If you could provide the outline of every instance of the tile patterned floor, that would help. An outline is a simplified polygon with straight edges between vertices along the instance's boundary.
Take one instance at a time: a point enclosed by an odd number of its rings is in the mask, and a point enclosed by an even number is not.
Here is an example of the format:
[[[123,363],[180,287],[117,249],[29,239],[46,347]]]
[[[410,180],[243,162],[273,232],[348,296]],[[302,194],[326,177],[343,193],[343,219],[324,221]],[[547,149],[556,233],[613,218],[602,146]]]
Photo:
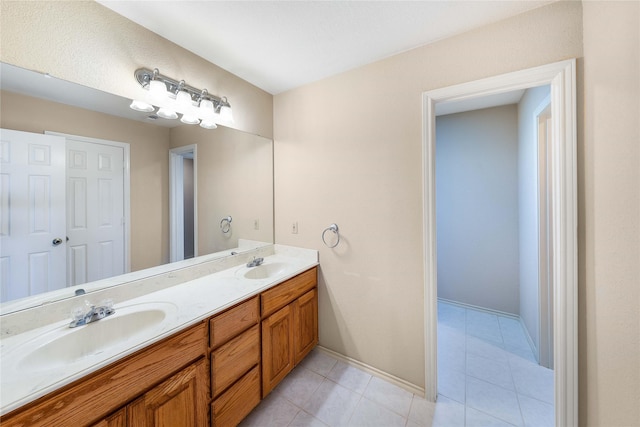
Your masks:
[[[439,359],[439,397],[436,405],[401,388],[336,359],[316,348],[242,423],[242,427],[265,427],[306,426],[318,427],[363,426],[402,427],[434,426],[553,426],[553,372],[536,364],[519,322],[509,318],[497,316],[444,303],[439,303],[438,347]]]
[[[537,364],[520,322],[512,318],[495,315],[446,303],[438,302],[438,387],[439,395],[433,425],[488,426],[529,426],[550,427],[554,425],[554,396],[553,371]],[[447,405],[447,417],[440,417],[440,404]]]

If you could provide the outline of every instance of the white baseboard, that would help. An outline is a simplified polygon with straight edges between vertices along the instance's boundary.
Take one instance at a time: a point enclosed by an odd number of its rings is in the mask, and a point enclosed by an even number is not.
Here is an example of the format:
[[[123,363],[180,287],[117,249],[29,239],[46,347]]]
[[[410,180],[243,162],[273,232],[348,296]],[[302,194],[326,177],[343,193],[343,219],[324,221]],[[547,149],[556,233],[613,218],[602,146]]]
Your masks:
[[[421,397],[425,397],[425,389],[388,373],[364,363],[318,345],[316,348],[332,357],[352,366],[356,367],[370,374],[389,382],[414,394]]]
[[[511,318],[515,320],[520,320],[520,316],[511,313],[505,312],[499,310],[491,309],[487,308],[459,302],[438,297],[437,300],[452,305],[458,306],[464,308],[468,308],[476,310],[476,311],[485,312],[489,314],[498,315],[505,317]]]
[[[522,327],[525,332],[525,335],[529,345],[537,362],[539,363],[539,351],[537,347],[531,337],[528,329],[526,325],[521,317],[519,317],[519,320]]]

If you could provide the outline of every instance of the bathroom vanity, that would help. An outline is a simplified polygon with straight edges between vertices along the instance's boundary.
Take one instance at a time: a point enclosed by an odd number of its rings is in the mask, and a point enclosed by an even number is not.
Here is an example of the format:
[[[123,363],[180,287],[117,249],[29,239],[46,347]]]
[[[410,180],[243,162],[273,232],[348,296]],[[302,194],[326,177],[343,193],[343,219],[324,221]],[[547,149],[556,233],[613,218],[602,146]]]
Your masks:
[[[69,332],[58,329],[59,337],[32,350],[12,337],[12,342],[20,356],[3,348],[3,355],[18,360],[14,365],[3,359],[2,388],[18,386],[21,375],[6,375],[5,369],[24,370],[23,381],[30,381],[31,375],[51,376],[48,381],[38,384],[40,396],[5,412],[0,421],[3,426],[38,426],[83,425],[107,427],[161,425],[190,426],[235,426],[309,353],[318,341],[317,258],[291,264],[287,258],[276,254],[266,258],[263,265],[252,268],[242,265],[138,298],[115,305],[116,313],[112,316],[77,328],[109,340],[110,329],[120,329],[129,322],[143,325],[158,322],[169,322],[143,343],[130,341],[129,348],[105,359],[85,360],[96,356],[94,347],[88,356],[71,357],[55,346]],[[3,391],[3,407],[8,396],[18,402],[36,395],[28,388],[14,392]],[[73,373],[59,374],[64,379],[54,380],[57,359],[68,362],[57,370],[76,369]],[[31,332],[34,337],[42,337],[41,332]],[[89,335],[77,335],[91,342]]]

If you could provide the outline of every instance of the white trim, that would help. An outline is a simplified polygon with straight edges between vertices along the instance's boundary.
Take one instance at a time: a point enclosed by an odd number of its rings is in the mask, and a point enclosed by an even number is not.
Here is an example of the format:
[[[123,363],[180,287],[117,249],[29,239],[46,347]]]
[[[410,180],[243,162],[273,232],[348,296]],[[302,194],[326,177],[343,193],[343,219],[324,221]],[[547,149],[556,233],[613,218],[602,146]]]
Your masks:
[[[549,94],[542,100],[541,101],[536,108],[533,113],[533,118],[537,120],[538,116],[550,105],[551,101],[551,95]],[[538,135],[537,129],[534,133],[534,137],[535,137],[539,136]]]
[[[184,220],[183,193],[183,156],[170,150],[169,155],[169,192],[170,246],[170,262],[180,261],[184,259],[184,240],[182,237],[184,233]]]
[[[435,99],[424,92],[423,100],[423,218],[424,287],[425,323],[425,398],[433,402],[437,400],[437,261],[436,256],[437,240],[435,194]]]
[[[533,124],[533,133],[532,137],[537,146],[536,154],[538,159],[536,171],[537,181],[537,206],[538,210],[537,221],[538,253],[538,345],[531,345],[535,350],[536,360],[544,366],[550,368],[553,364],[548,350],[552,347],[549,343],[549,334],[554,335],[548,326],[554,324],[548,318],[554,311],[549,305],[548,288],[550,283],[548,265],[545,266],[546,278],[541,275],[541,266],[548,261],[549,236],[548,232],[550,220],[549,209],[546,187],[543,194],[540,182],[542,178],[540,174],[540,165],[544,162],[545,177],[543,181],[548,182],[550,166],[547,161],[549,157],[549,144],[545,143],[543,148],[545,158],[541,160],[540,155],[539,117],[551,104],[551,93],[540,102],[533,112],[531,119]],[[544,240],[541,236],[541,224],[544,215],[545,232]],[[533,343],[528,328],[525,327],[528,339]],[[545,210],[541,210],[543,198],[545,202]],[[548,259],[543,261],[541,254],[545,254]],[[546,247],[542,250],[543,242]],[[543,348],[547,349],[543,355]],[[547,136],[544,141],[547,142]]]
[[[124,249],[125,273],[131,272],[131,241],[130,237],[131,233],[130,196],[130,144],[116,141],[88,137],[63,133],[50,131],[43,132],[48,135],[54,135],[92,143],[118,147],[123,148],[124,162],[124,210]]]
[[[360,369],[372,375],[382,379],[421,397],[424,397],[424,389],[417,386],[407,381],[371,366],[331,350],[317,344],[316,349],[327,354],[333,358]]]
[[[534,355],[534,357],[536,356],[536,352],[538,351],[532,338],[527,327],[522,318],[518,316],[518,320],[525,334],[525,336],[530,347]]]
[[[481,312],[489,314],[508,318],[520,321],[520,316],[515,314],[493,309],[474,305],[438,297],[438,301],[444,303],[466,309],[470,309]]]
[[[552,170],[553,228],[554,336],[555,424],[559,426],[578,426],[578,381],[577,266],[576,109],[575,59],[564,61],[431,91],[423,92],[423,201],[425,308],[425,393],[427,399],[435,402],[437,395],[437,301],[435,179],[435,103],[458,100],[528,88],[547,84],[551,84],[552,119],[551,164]]]
[[[182,168],[182,159],[185,154],[193,153],[193,170],[194,178],[193,182],[194,202],[194,257],[198,257],[198,233],[197,178],[198,174],[197,169],[197,144],[184,146],[175,148],[169,150],[169,188],[170,240],[169,244],[170,248],[170,263],[184,259],[184,254],[183,239],[177,237],[183,235],[183,207],[182,203],[176,203],[183,198],[177,196],[182,193],[182,181],[183,177]]]

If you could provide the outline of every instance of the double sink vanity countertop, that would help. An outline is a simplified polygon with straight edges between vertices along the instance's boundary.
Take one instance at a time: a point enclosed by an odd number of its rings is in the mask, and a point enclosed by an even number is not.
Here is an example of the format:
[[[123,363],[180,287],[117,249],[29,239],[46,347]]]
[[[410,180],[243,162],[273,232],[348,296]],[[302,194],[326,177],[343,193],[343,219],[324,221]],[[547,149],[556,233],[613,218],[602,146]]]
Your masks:
[[[242,301],[276,285],[318,264],[318,251],[276,245],[275,254],[265,257],[263,264],[257,267],[248,267],[243,264],[206,276],[131,299],[114,302],[115,313],[103,319],[75,328],[68,328],[71,318],[2,339],[0,351],[0,416],[47,394],[190,326],[194,325]],[[87,294],[86,299],[91,301],[91,294]]]

